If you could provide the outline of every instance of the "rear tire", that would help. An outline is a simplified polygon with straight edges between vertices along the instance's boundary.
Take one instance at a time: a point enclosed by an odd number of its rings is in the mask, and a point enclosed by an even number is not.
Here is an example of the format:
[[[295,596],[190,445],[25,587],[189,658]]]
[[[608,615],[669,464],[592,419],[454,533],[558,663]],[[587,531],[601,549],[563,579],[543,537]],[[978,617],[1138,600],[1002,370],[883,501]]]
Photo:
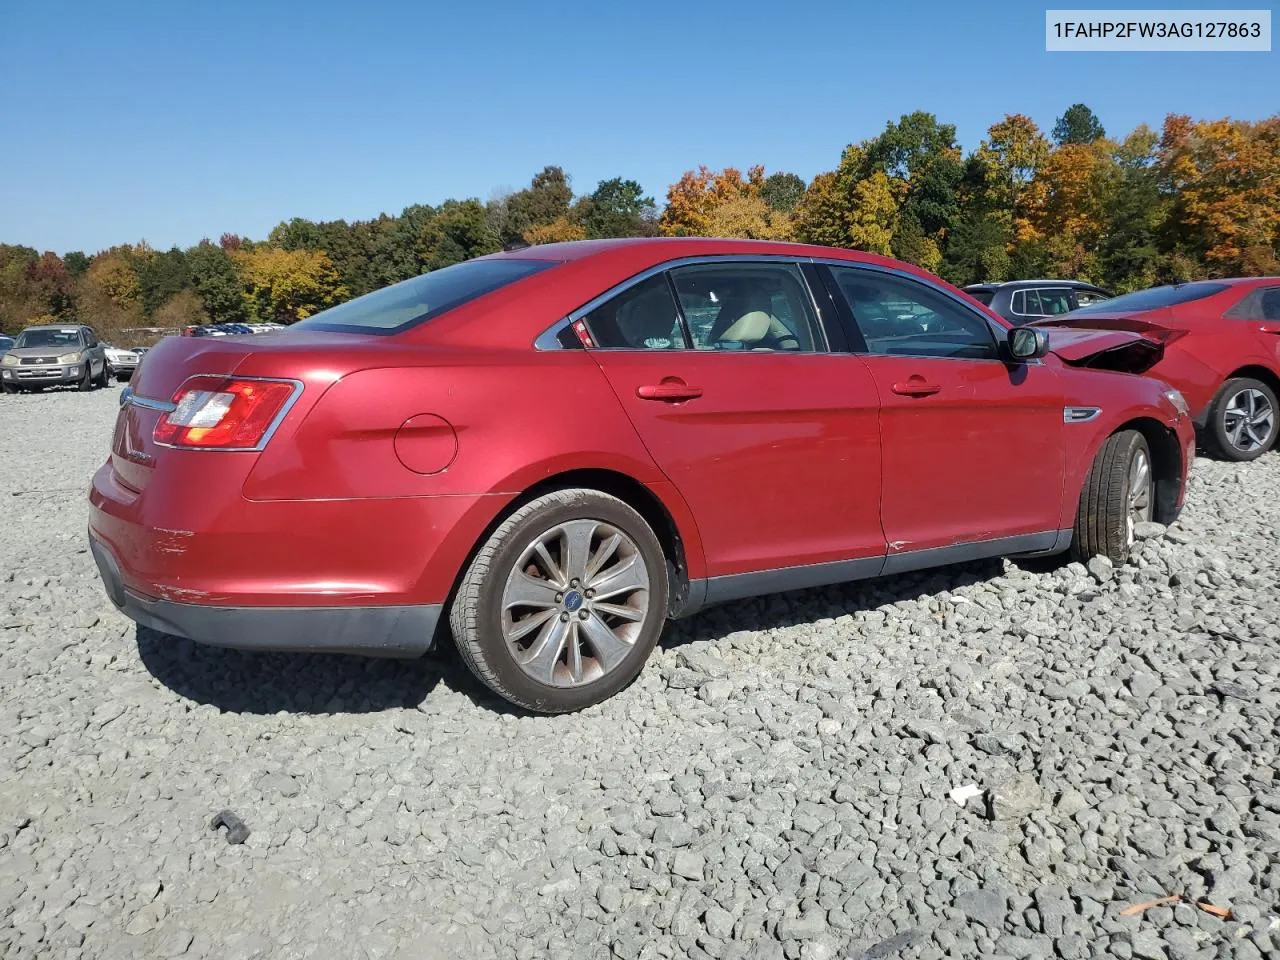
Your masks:
[[[1136,430],[1123,430],[1109,437],[1095,458],[1081,493],[1071,549],[1072,559],[1085,563],[1094,556],[1105,556],[1118,566],[1127,560],[1134,541],[1134,524],[1152,519],[1155,496],[1154,476],[1149,446],[1144,436]]]
[[[1230,461],[1242,462],[1255,460],[1274,446],[1280,426],[1280,407],[1274,390],[1267,384],[1252,378],[1234,378],[1225,383],[1210,406],[1206,422],[1208,445],[1217,456]]]
[[[476,555],[459,586],[449,615],[455,641],[464,662],[476,677],[498,695],[519,706],[541,713],[565,713],[597,704],[627,687],[639,675],[665,624],[668,606],[667,562],[658,539],[644,519],[623,501],[595,490],[570,489],[546,494],[521,507],[501,524]]]

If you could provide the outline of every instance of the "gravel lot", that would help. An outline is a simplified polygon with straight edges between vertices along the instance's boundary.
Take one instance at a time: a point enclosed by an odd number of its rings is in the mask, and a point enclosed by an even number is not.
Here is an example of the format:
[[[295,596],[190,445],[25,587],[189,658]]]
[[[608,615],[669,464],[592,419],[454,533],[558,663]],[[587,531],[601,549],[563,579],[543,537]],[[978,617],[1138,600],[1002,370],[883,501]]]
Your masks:
[[[451,654],[412,662],[250,655],[201,648],[134,627],[105,600],[84,542],[86,482],[105,455],[119,387],[94,393],[0,397],[0,954],[9,957],[797,958],[864,957],[1261,957],[1280,953],[1280,591],[1275,571],[1280,523],[1280,454],[1243,466],[1198,460],[1188,509],[1177,527],[1145,541],[1131,565],[1036,572],[1001,562],[734,604],[672,628],[636,685],[603,706],[574,716],[532,717],[512,713],[473,682]],[[1122,917],[1123,908],[1174,893],[1232,909],[1228,920],[1184,902]],[[253,831],[236,847],[208,827],[221,808],[233,809]],[[961,808],[947,792],[972,782],[990,792]]]

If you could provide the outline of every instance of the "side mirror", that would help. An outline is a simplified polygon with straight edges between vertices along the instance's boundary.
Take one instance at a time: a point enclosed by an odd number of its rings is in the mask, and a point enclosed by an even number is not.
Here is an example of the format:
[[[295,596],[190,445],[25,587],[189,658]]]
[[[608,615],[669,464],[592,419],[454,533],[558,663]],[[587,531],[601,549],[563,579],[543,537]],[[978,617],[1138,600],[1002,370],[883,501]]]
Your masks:
[[[1034,327],[1023,326],[1014,328],[1008,334],[1008,344],[1010,353],[1014,360],[1021,361],[1028,361],[1045,356],[1049,351],[1049,337],[1045,330]]]

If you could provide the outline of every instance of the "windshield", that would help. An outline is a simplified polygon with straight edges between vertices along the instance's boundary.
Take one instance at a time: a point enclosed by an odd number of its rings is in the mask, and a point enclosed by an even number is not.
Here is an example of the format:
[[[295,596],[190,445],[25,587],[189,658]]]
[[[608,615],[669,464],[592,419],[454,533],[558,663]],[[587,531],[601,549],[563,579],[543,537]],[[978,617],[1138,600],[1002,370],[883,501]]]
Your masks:
[[[1073,317],[1083,315],[1151,310],[1189,302],[1209,297],[1229,288],[1227,284],[1212,282],[1194,282],[1183,284],[1157,287],[1123,295],[1097,303],[1081,307],[1071,313]]]
[[[14,349],[53,347],[71,347],[80,348],[82,343],[79,331],[73,328],[43,328],[23,331],[18,337],[14,345]]]
[[[389,286],[320,312],[294,325],[296,327],[337,332],[391,334],[431,319],[476,298],[556,265],[557,261],[518,259],[477,259],[450,266]]]

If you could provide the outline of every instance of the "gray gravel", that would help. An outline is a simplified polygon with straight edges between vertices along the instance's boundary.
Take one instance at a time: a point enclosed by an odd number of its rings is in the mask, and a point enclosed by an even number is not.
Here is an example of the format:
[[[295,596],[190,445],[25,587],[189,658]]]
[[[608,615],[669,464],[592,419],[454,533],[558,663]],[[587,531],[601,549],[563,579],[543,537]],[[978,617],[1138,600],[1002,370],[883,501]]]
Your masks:
[[[205,649],[133,627],[102,596],[84,540],[86,479],[104,457],[119,388],[103,391],[0,398],[0,956],[25,957],[471,957],[656,958],[1013,957],[1256,958],[1280,952],[1280,591],[1275,574],[1280,513],[1280,455],[1242,466],[1197,460],[1189,508],[1171,531],[1149,527],[1135,562],[1038,572],[1001,562],[734,604],[673,628],[635,686],[586,714],[545,718],[515,715],[481,689],[450,656],[403,662],[253,655]],[[1182,903],[1123,917],[1123,908],[1176,893],[1233,909],[1230,921]],[[208,827],[223,808],[242,816],[252,832],[238,847]],[[947,794],[971,782],[984,791],[961,808]]]

